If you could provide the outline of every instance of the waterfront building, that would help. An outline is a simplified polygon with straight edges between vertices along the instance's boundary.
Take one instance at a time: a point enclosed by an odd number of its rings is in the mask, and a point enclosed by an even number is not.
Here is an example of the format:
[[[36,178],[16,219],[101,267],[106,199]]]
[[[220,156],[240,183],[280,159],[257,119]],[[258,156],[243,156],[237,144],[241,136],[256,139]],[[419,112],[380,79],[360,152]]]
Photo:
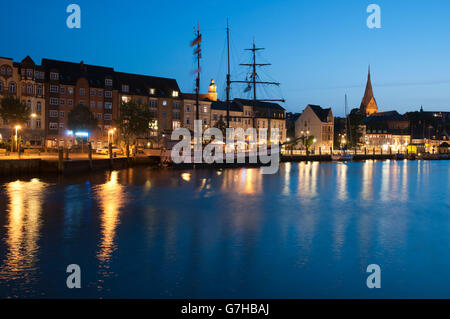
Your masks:
[[[360,107],[361,113],[365,116],[369,116],[373,114],[378,112],[378,106],[374,97],[371,81],[370,67],[369,65],[368,77],[365,91]]]
[[[306,107],[296,121],[295,126],[295,137],[298,138],[305,136],[313,136],[315,140],[311,148],[315,151],[328,151],[333,148],[334,136],[334,116],[331,108],[325,109],[317,105],[307,105]]]
[[[380,151],[405,152],[408,146],[411,142],[410,126],[410,122],[405,116],[401,115],[396,111],[391,111],[387,112],[382,112],[376,113],[364,119],[364,122],[366,126],[365,143],[366,148],[380,150]]]
[[[77,136],[81,136],[88,141],[92,141],[97,148],[107,144],[108,140],[108,130],[112,128],[113,121],[117,119],[118,113],[117,90],[115,86],[115,76],[113,68],[90,65],[86,64],[82,61],[80,63],[76,63],[47,59],[42,59],[42,66],[45,70],[46,74],[46,99],[48,124],[46,127],[46,148],[52,148],[64,146],[71,147]],[[68,114],[75,106],[80,104],[90,107],[91,111],[98,121],[98,129],[93,132],[73,132],[67,128]]]
[[[44,86],[45,76],[45,72],[41,66],[35,64],[31,58],[28,56],[19,63],[14,61],[10,58],[0,58],[0,96],[2,97],[8,94],[17,97],[28,106],[31,116],[25,125],[21,125],[20,133],[19,134],[22,140],[22,144],[28,147],[40,147],[44,142],[46,121],[45,112],[46,107]],[[12,127],[18,123],[7,123],[0,118],[0,135],[2,140],[10,140],[12,133]]]
[[[197,108],[196,103],[196,94],[184,93],[182,94],[183,102],[183,127],[188,129],[193,132],[194,130],[194,122],[197,118],[196,112]],[[211,102],[209,94],[199,94],[199,118],[202,122],[202,126],[203,130],[211,127]]]
[[[146,136],[142,136],[142,138],[154,138],[163,137],[170,133],[174,130],[182,126],[182,106],[183,102],[179,88],[176,80],[174,79],[133,74],[119,72],[115,72],[115,77],[117,85],[118,95],[118,104],[132,100],[137,103],[146,105],[151,111],[153,118],[150,124],[149,134]]]

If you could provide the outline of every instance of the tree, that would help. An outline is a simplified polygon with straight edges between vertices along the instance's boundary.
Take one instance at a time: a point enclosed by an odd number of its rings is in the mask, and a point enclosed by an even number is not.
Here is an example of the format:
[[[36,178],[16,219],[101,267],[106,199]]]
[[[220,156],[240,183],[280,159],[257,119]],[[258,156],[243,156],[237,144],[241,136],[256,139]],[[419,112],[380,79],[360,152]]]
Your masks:
[[[146,106],[140,103],[137,103],[133,101],[127,102],[122,102],[120,109],[119,118],[117,122],[118,126],[125,141],[127,158],[129,157],[129,146],[131,141],[137,137],[141,135],[149,132],[150,128],[149,126],[150,122],[153,118],[152,114]]]
[[[26,103],[21,101],[17,98],[11,95],[7,95],[0,100],[0,116],[3,120],[9,124],[14,125],[24,124],[29,120],[30,116],[30,110]]]
[[[67,127],[69,130],[76,131],[85,131],[92,132],[98,129],[98,122],[94,115],[86,105],[79,104],[73,108],[68,114],[68,118]]]
[[[224,123],[223,119],[219,119],[215,124],[214,127],[220,129],[222,132],[223,136],[226,136],[226,130],[227,126],[225,122]]]
[[[348,116],[348,132],[349,136],[347,136],[347,141],[350,148],[354,148],[362,145],[361,139],[363,134],[360,128],[364,123],[364,117],[359,108],[356,108],[352,110]]]
[[[24,124],[29,120],[30,116],[30,110],[28,106],[23,102],[19,99],[12,95],[7,95],[0,100],[0,116],[4,122],[10,124],[13,131],[14,131],[16,125]],[[13,147],[13,143],[11,143],[11,152]]]

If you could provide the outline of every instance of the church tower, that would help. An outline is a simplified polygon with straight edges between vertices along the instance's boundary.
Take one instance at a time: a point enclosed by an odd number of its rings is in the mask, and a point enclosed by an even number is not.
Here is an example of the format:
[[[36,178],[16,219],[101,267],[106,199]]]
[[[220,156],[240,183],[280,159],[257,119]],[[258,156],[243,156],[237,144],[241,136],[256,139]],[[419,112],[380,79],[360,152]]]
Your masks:
[[[372,84],[371,83],[370,67],[369,65],[368,78],[366,86],[365,93],[360,106],[361,113],[365,116],[369,116],[373,114],[378,112],[378,107],[373,94]]]
[[[208,98],[212,101],[217,101],[217,92],[215,83],[214,79],[211,79],[211,82],[209,86],[208,93]]]

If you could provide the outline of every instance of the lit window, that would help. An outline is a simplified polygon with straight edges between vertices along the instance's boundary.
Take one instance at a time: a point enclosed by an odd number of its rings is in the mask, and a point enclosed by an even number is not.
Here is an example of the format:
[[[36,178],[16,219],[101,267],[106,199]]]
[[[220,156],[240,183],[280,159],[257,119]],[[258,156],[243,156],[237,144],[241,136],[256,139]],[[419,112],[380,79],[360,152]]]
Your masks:
[[[69,95],[72,95],[73,93],[73,88],[69,88],[68,91]]]
[[[167,101],[165,100],[163,100],[162,105],[165,106],[167,105]]]
[[[173,91],[172,94],[173,97],[178,97],[179,96],[179,92],[177,91]]]
[[[150,88],[149,90],[149,94],[152,95],[156,94],[155,93],[155,89],[154,88]]]
[[[49,128],[52,129],[57,129],[58,127],[58,123],[50,122],[49,124]]]
[[[49,112],[49,116],[52,117],[58,117],[58,111],[54,110],[50,110]]]
[[[10,82],[9,87],[10,94],[11,93],[15,93],[16,91],[16,86],[15,82]]]

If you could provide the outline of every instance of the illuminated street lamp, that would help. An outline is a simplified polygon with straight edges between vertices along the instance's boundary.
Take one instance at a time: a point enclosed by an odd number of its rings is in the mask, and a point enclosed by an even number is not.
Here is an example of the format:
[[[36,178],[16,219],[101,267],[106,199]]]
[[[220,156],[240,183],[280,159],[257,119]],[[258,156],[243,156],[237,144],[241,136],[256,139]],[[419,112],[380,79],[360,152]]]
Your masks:
[[[18,150],[18,130],[22,129],[21,128],[21,126],[20,125],[16,125],[15,128],[15,137],[16,147]]]
[[[110,129],[108,132],[108,144],[113,142],[114,139],[113,139],[115,131],[116,131],[116,128],[112,128],[114,129]],[[110,137],[111,135],[111,139]]]

